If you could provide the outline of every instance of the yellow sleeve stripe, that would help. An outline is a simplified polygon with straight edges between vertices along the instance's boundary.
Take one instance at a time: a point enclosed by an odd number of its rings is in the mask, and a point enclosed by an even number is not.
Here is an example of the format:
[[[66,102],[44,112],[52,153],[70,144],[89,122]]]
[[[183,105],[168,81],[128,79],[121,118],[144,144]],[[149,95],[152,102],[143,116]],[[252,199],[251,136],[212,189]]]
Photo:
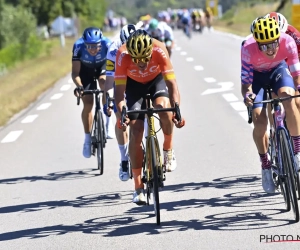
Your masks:
[[[176,79],[176,77],[174,73],[168,73],[163,75],[165,81],[166,80],[171,80]]]
[[[116,80],[115,78],[115,83],[116,87],[118,85],[126,85],[126,79],[120,79]]]

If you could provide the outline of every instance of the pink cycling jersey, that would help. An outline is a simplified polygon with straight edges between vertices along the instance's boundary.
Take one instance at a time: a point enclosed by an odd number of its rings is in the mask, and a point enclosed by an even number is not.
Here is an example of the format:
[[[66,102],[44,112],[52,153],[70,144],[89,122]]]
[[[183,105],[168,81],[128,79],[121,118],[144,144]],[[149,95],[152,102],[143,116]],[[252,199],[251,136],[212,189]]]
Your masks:
[[[241,49],[241,62],[242,66],[241,75],[242,84],[252,84],[253,78],[253,70],[261,72],[266,72],[270,71],[275,68],[284,60],[286,60],[289,67],[290,72],[293,77],[300,76],[300,65],[298,56],[298,52],[296,44],[293,38],[285,33],[281,33],[279,40],[279,48],[276,57],[273,59],[268,58],[263,52],[259,50],[257,43],[252,36],[245,42]]]
[[[288,25],[288,27],[286,33],[287,34],[291,36],[295,41],[297,46],[298,54],[299,57],[300,55],[300,33],[296,28],[291,25]]]

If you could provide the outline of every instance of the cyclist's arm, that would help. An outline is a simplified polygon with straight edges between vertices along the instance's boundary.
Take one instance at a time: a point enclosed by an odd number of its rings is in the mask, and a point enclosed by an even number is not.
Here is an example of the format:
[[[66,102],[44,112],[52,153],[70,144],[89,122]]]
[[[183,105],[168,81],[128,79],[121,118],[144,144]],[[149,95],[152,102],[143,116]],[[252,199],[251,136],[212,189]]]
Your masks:
[[[168,88],[170,102],[172,107],[174,107],[176,103],[180,104],[180,96],[173,67],[170,61],[167,50],[166,50],[165,46],[163,46],[159,48],[162,49],[158,52],[159,54],[159,62],[160,68],[166,84]]]
[[[247,46],[242,46],[241,51],[241,92],[243,97],[245,97],[247,93],[253,93],[252,89],[253,75],[253,66],[250,61],[250,56],[247,49],[244,48]]]
[[[299,61],[297,45],[292,37],[288,36],[288,38],[286,44],[286,48],[288,52],[287,64],[288,64],[291,75],[292,76],[294,80],[294,84],[297,89],[298,84],[299,86],[300,84],[300,65]]]
[[[83,86],[81,80],[80,76],[79,75],[81,66],[81,62],[79,61],[72,61],[72,79],[76,86],[78,87]]]
[[[74,44],[73,48],[72,57],[72,71],[71,76],[73,81],[77,87],[83,86],[82,85],[82,84],[80,76],[79,77],[81,67],[81,63],[80,59],[81,55],[80,49],[81,51],[80,45],[78,45]]]
[[[124,106],[126,106],[125,99],[124,101],[124,96],[126,88],[127,76],[127,65],[131,62],[125,59],[127,59],[125,52],[121,50],[118,50],[116,57],[116,63],[115,82],[115,102],[117,106],[117,110],[121,113],[123,105]]]

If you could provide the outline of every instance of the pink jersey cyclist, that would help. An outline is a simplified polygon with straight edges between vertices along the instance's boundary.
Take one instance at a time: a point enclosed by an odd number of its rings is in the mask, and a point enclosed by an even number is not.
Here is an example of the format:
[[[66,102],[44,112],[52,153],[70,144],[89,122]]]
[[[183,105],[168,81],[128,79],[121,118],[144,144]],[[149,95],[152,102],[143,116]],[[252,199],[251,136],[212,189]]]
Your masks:
[[[279,39],[279,49],[277,54],[273,60],[265,56],[262,51],[260,51],[256,41],[255,41],[253,37],[248,38],[244,44],[241,51],[241,59],[242,65],[241,76],[242,84],[252,84],[252,90],[257,96],[255,101],[260,101],[266,98],[266,94],[263,88],[267,85],[272,85],[273,91],[277,94],[279,88],[286,86],[294,88],[293,77],[300,75],[300,66],[296,44],[292,37],[282,32]],[[255,104],[252,108],[262,107],[262,104]],[[287,65],[285,61],[285,60],[287,60]]]

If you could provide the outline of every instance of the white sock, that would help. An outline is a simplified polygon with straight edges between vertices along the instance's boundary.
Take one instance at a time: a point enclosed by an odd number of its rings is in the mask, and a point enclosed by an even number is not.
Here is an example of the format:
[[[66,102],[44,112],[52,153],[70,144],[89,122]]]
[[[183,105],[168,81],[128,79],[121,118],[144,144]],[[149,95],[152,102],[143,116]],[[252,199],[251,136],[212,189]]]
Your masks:
[[[90,143],[91,141],[91,134],[89,133],[85,133],[85,142]]]
[[[106,127],[108,128],[110,124],[110,120],[112,120],[110,118],[112,117],[107,117],[106,115]]]
[[[121,153],[121,161],[128,161],[128,142],[127,144],[121,145],[119,145],[120,155]]]

